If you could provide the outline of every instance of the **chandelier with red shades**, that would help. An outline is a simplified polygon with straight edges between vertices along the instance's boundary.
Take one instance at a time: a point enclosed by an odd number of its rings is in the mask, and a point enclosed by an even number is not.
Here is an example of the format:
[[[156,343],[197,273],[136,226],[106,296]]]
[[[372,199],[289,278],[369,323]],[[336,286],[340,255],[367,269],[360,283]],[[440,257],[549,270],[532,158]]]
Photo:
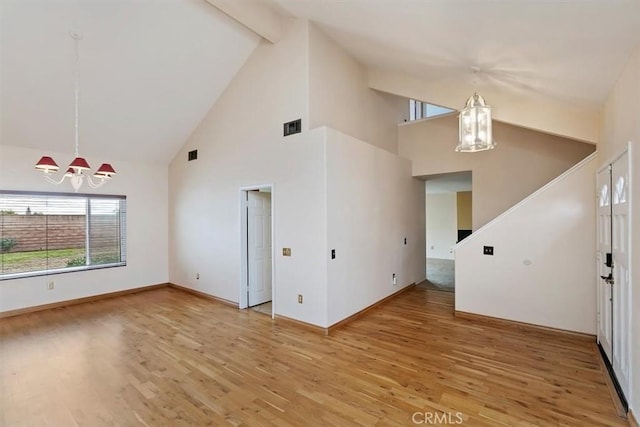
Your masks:
[[[61,177],[57,178],[53,176],[60,168],[51,156],[43,156],[34,167],[43,172],[44,177],[48,182],[58,185],[65,181],[65,179],[69,179],[73,188],[77,193],[85,181],[86,181],[91,188],[97,188],[103,185],[116,173],[113,167],[109,163],[104,163],[97,169],[92,178],[89,171],[91,168],[85,158],[79,156],[79,60],[78,43],[82,38],[82,34],[77,31],[70,31],[70,36],[74,40],[75,62],[75,85],[74,94],[75,116],[75,157],[68,167],[66,171]]]

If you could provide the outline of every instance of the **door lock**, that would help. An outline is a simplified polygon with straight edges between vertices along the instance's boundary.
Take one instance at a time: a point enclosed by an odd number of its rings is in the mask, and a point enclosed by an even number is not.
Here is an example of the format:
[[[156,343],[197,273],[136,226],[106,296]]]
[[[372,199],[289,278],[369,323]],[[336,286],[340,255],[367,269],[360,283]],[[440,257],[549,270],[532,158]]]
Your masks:
[[[610,272],[608,276],[600,276],[607,284],[612,285],[614,284],[614,280],[612,274]]]

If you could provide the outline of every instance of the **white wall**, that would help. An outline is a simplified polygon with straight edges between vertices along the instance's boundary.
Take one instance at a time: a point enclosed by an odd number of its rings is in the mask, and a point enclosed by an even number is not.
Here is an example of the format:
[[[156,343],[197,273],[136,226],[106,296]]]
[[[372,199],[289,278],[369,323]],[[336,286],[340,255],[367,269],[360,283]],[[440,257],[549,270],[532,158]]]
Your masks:
[[[455,273],[456,281],[455,310],[584,333],[596,334],[595,212],[594,179],[597,163],[593,154],[589,159],[584,161],[461,242],[455,252]],[[494,256],[483,255],[483,245],[494,245]]]
[[[398,127],[399,154],[411,160],[414,176],[441,174],[462,171],[472,171],[472,212],[473,230],[479,228],[580,161],[596,149],[593,145],[567,139],[494,121],[493,126],[493,134],[497,144],[497,149],[476,153],[459,153],[454,150],[458,140],[458,120],[456,115],[447,115],[403,124]]]
[[[457,241],[457,193],[427,193],[426,198],[426,256],[430,258],[447,259],[454,260],[453,249]]]
[[[238,301],[240,292],[241,252],[239,199],[241,187],[273,183],[274,248],[274,298],[276,314],[325,327],[373,303],[400,288],[391,286],[391,273],[395,272],[401,286],[424,278],[424,194],[422,182],[416,199],[406,193],[414,186],[410,163],[388,152],[395,150],[397,116],[406,113],[396,98],[374,92],[367,88],[365,70],[324,34],[304,21],[296,21],[278,43],[260,45],[170,165],[170,282],[232,301]],[[335,292],[335,286],[346,281],[346,270],[333,274],[328,290],[328,235],[343,235],[344,220],[365,237],[365,247],[352,240],[337,248],[340,262],[348,262],[350,278],[356,280],[346,292],[353,292],[356,299],[343,298],[342,290]],[[351,224],[352,218],[339,219],[345,207],[369,208],[373,197],[378,205],[386,201],[383,216],[374,215],[372,222],[358,220],[357,224]],[[302,134],[282,137],[282,123],[302,117]],[[400,234],[413,232],[415,214],[421,217],[414,236],[407,236],[409,245],[401,244]],[[370,145],[323,126],[336,126],[342,131],[362,136]],[[187,151],[198,148],[198,161],[186,162]],[[330,184],[333,191],[332,201],[342,201],[327,206],[327,188]],[[282,247],[292,248],[292,257],[282,257]],[[378,268],[385,270],[370,283],[371,273]],[[345,203],[336,194],[354,197]],[[297,304],[297,294],[303,294],[304,304]],[[343,188],[358,189],[350,193],[343,193]],[[389,233],[381,233],[380,227],[389,228]],[[359,251],[369,251],[364,259]]]
[[[277,314],[321,326],[326,326],[326,217],[324,147],[324,133],[322,129],[308,132],[308,23],[297,20],[277,44],[261,43],[170,165],[170,278],[171,282],[235,302],[239,300],[241,263],[240,228],[240,187],[273,183],[272,201],[274,222],[275,309]],[[303,133],[283,138],[283,123],[302,118]],[[187,162],[187,151],[198,148],[197,161]],[[292,257],[282,257],[282,247],[292,248]],[[304,304],[297,304],[297,294],[304,294]]]
[[[425,277],[424,182],[412,178],[410,162],[381,149],[331,129],[327,129],[327,174],[328,250],[336,249],[336,259],[328,260],[328,326],[351,315],[410,284],[422,281]],[[397,287],[392,284],[392,273],[396,273]]]
[[[613,89],[605,105],[603,116],[603,125],[598,148],[600,165],[604,165],[627,147],[628,142],[632,143],[631,161],[632,165],[632,217],[631,258],[632,304],[631,313],[632,357],[631,365],[632,369],[631,394],[629,400],[630,406],[635,415],[636,419],[640,419],[640,178],[640,105],[638,101],[640,97],[640,46],[638,46],[626,66]]]
[[[374,145],[396,154],[398,153],[398,124],[403,123],[409,119],[409,110],[408,99],[390,94],[369,89],[369,104],[370,108],[367,117],[368,140]]]
[[[391,152],[397,153],[397,123],[403,122],[408,114],[408,100],[369,89],[367,82],[367,70],[351,56],[320,30],[311,24],[309,28],[309,86],[310,128],[327,126]]]
[[[101,160],[111,162],[117,172],[114,178],[102,188],[93,190],[87,187],[82,187],[81,192],[97,194],[127,195],[127,267],[121,267],[0,281],[0,311],[6,311],[163,283],[168,282],[168,175],[166,165],[134,163],[114,159],[86,158],[96,168]],[[0,145],[0,189],[55,192],[73,192],[69,183],[56,186],[45,182],[40,173],[34,169],[34,164],[43,155],[43,151]],[[71,161],[72,153],[47,153],[55,158],[61,165]],[[55,290],[47,290],[47,283],[53,279],[55,283]]]

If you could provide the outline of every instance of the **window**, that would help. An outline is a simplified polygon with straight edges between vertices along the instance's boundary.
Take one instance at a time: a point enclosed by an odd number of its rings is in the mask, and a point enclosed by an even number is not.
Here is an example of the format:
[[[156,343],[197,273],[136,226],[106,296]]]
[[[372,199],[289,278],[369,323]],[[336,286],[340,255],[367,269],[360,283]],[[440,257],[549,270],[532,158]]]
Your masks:
[[[39,275],[126,265],[126,196],[83,195],[60,193],[41,193],[6,191],[0,191],[0,280]]]
[[[433,117],[454,112],[455,110],[428,103],[410,99],[409,102],[409,121],[420,120],[418,119]]]

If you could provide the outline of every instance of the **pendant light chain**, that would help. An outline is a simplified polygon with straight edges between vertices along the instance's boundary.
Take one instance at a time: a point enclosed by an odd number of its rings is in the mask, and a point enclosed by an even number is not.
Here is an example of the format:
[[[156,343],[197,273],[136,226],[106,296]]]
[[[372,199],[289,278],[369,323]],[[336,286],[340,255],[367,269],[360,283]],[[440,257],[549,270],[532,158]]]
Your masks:
[[[78,41],[79,37],[78,33],[73,35],[74,40],[75,66],[75,82],[74,93],[75,115],[75,157],[79,157],[79,56]]]
[[[473,76],[473,85],[474,95],[477,94],[478,78],[478,73],[480,70],[480,68],[475,66],[473,68],[472,66]]]

